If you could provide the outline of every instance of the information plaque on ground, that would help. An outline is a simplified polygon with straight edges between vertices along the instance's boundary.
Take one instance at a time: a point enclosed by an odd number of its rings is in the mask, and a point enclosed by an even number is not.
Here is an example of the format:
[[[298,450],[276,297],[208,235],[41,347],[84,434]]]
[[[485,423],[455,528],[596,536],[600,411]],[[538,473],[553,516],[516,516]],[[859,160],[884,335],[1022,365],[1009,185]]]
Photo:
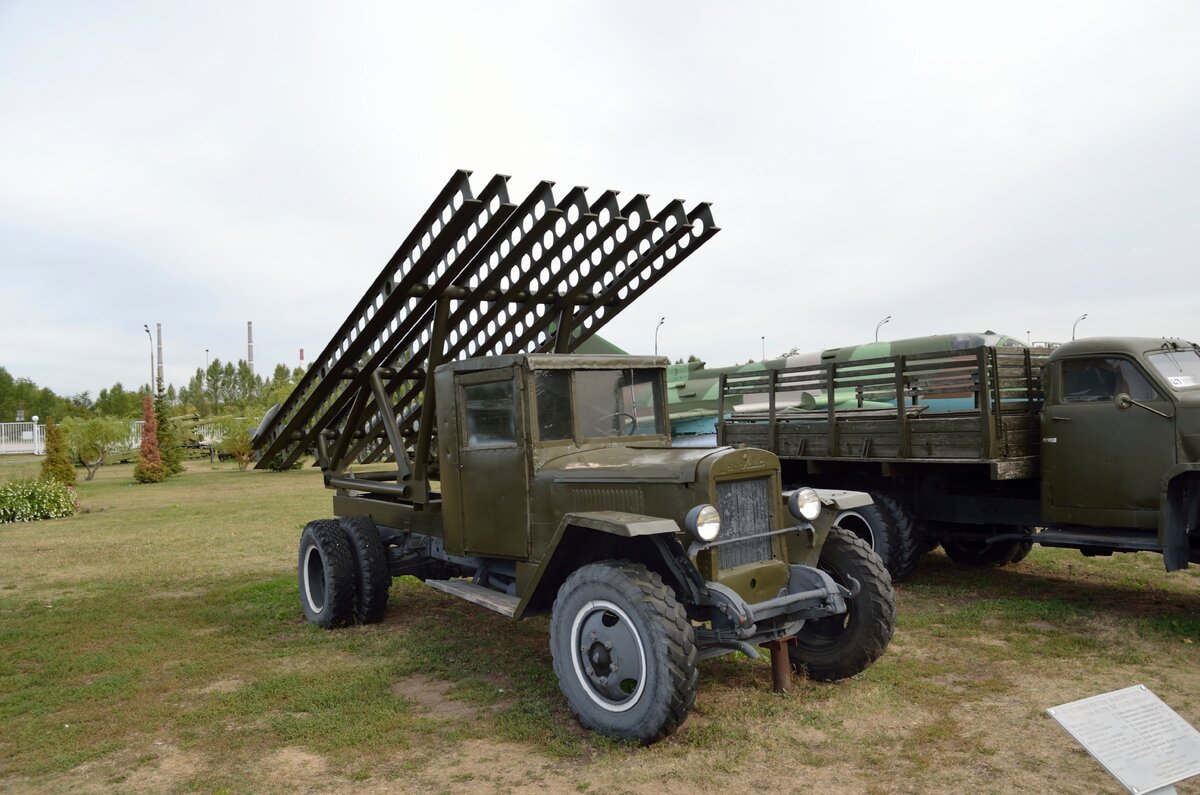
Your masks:
[[[1142,684],[1051,708],[1046,711],[1067,731],[1112,775],[1133,794],[1141,795],[1170,787],[1175,783],[1200,774],[1200,733]]]

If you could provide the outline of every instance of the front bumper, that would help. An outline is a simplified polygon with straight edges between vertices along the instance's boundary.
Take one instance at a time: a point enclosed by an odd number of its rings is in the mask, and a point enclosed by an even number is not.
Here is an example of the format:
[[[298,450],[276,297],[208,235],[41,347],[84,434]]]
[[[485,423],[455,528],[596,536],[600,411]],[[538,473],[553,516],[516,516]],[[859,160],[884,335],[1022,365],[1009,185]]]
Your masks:
[[[800,564],[792,564],[787,586],[777,597],[749,604],[733,590],[719,583],[706,582],[706,601],[711,610],[711,627],[697,628],[695,635],[701,659],[737,650],[757,659],[755,646],[794,635],[806,621],[844,614],[847,610],[846,600],[856,598],[862,586],[851,578],[848,587],[842,586],[820,569]]]

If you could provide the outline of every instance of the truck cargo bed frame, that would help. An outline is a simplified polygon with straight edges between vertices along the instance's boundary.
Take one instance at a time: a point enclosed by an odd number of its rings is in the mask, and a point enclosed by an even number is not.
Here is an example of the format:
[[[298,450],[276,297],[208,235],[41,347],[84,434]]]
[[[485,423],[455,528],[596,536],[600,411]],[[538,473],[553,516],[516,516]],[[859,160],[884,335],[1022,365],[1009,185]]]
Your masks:
[[[721,376],[718,435],[721,444],[745,444],[774,451],[782,458],[819,462],[868,462],[886,465],[911,463],[978,464],[988,466],[991,479],[1002,480],[1035,476],[1040,445],[1038,417],[1042,402],[1041,370],[1048,354],[1034,349],[981,347],[962,351],[912,354],[845,362],[832,362]],[[955,399],[969,404],[952,411],[931,411],[931,402]],[[793,405],[797,395],[805,395],[808,408]],[[741,398],[742,406],[731,410],[733,398]],[[825,401],[825,409],[812,409],[818,399]],[[792,398],[782,406],[781,394]]]

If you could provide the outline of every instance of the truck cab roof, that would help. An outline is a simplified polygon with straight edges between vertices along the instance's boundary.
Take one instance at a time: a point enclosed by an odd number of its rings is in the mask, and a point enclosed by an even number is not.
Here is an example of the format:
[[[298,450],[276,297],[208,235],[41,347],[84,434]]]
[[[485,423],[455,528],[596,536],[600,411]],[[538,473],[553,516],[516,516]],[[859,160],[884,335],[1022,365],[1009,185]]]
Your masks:
[[[1048,362],[1052,363],[1067,356],[1113,354],[1124,354],[1136,357],[1158,350],[1189,350],[1198,347],[1188,340],[1148,337],[1089,337],[1065,343],[1050,354]]]
[[[516,366],[531,370],[558,369],[615,369],[638,368],[664,368],[670,363],[668,357],[647,355],[609,354],[575,354],[519,353],[472,358],[444,363],[437,368],[436,372],[451,371],[458,373],[483,371]]]

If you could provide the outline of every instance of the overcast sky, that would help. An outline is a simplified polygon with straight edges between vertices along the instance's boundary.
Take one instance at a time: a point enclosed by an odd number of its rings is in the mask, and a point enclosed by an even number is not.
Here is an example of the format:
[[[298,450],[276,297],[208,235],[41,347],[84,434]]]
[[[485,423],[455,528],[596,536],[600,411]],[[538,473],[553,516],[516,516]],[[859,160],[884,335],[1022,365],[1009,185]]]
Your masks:
[[[512,174],[511,195],[522,196],[540,179],[650,195],[653,210],[673,198],[711,202],[721,233],[602,332],[633,352],[649,352],[661,316],[660,350],[673,357],[696,354],[719,366],[767,355],[869,341],[884,315],[883,338],[990,329],[1033,340],[1065,340],[1082,313],[1079,335],[1200,336],[1196,280],[1200,225],[1200,6],[1195,2],[932,3],[255,3],[0,2],[0,366],[65,394],[148,380],[150,346],[141,325],[163,324],[167,380],[180,384],[210,356],[244,359],[246,322],[253,320],[259,371],[318,353],[455,168],[473,169],[477,188],[493,173]]]

